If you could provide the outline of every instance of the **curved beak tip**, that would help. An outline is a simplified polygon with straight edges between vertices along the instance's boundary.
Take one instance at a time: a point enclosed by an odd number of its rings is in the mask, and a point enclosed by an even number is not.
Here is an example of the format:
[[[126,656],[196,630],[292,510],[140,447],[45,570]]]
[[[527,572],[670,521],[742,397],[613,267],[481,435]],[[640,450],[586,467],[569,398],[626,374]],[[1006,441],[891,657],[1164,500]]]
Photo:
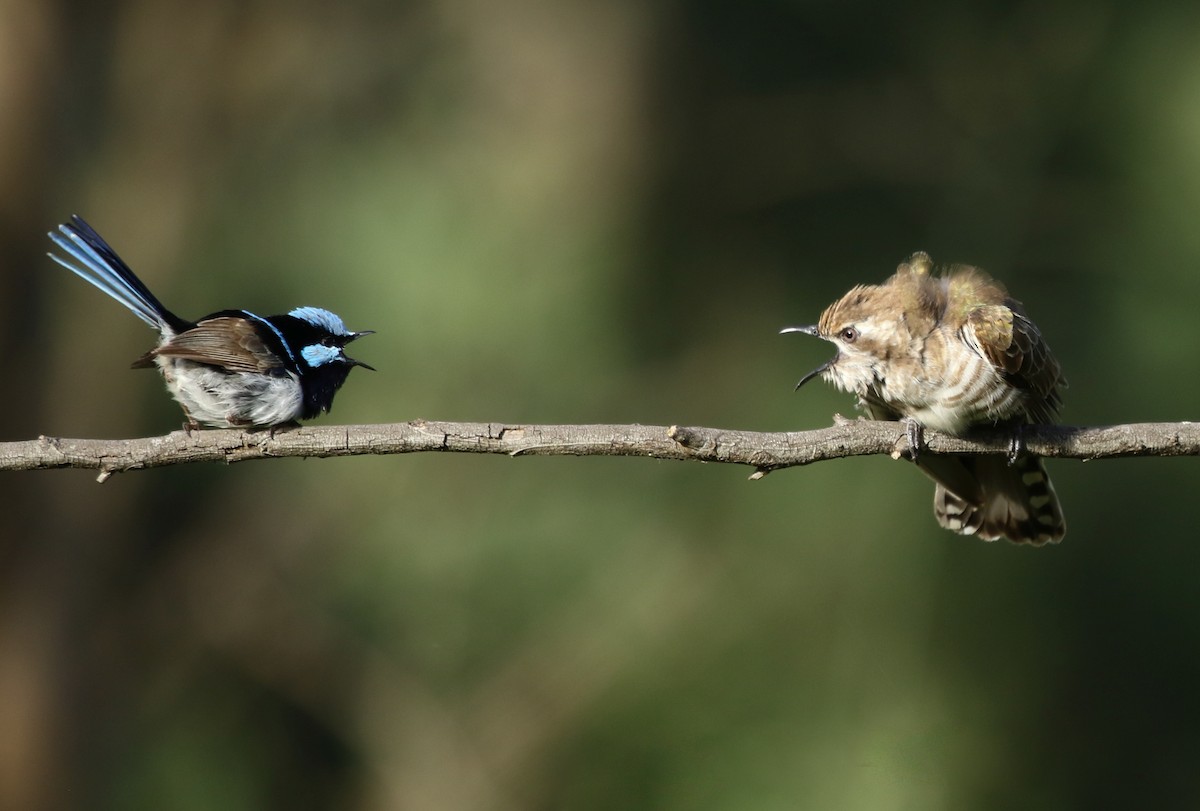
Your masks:
[[[799,333],[811,335],[818,335],[817,326],[815,325],[808,326],[800,326],[786,327],[780,330],[779,334]]]
[[[817,367],[802,377],[799,382],[795,385],[794,390],[798,390],[805,384],[814,378],[829,370],[833,365],[836,359],[836,355],[835,357]]]

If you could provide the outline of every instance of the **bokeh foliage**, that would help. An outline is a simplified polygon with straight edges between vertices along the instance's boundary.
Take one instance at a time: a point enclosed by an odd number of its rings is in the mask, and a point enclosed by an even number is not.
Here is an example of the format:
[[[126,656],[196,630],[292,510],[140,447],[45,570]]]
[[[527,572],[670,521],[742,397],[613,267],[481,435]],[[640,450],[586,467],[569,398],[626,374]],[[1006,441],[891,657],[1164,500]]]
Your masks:
[[[1181,3],[672,3],[443,0],[329,3],[11,2],[0,8],[0,333],[7,365],[3,435],[139,436],[176,428],[180,416],[153,375],[125,369],[154,339],[140,323],[42,257],[45,230],[75,211],[88,218],[169,305],[188,317],[232,306],[272,312],[315,303],[376,334],[355,348],[379,373],[354,372],[329,419],[680,423],[771,430],[822,426],[851,402],[814,384],[795,396],[789,388],[828,348],[775,330],[806,322],[853,283],[881,280],[914,249],[991,269],[1028,306],[1068,371],[1068,423],[1188,419],[1199,370],[1200,8]],[[743,470],[627,459],[503,459],[431,455],[159,470],[117,477],[100,488],[83,472],[8,475],[0,531],[0,808],[883,809],[1194,807],[1199,803],[1197,525],[1191,513],[1199,475],[1193,460],[1051,464],[1070,528],[1063,546],[1038,551],[953,537],[933,523],[930,485],[908,467],[879,458],[827,463],[747,483]]]

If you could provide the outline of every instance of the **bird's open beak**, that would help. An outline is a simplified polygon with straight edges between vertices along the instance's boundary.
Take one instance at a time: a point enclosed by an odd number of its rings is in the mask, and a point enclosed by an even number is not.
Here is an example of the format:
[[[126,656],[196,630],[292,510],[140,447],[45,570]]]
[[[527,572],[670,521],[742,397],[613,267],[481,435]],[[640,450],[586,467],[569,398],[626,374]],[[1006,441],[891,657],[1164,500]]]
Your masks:
[[[346,362],[352,366],[358,366],[376,372],[375,368],[367,364],[344,355],[343,353]],[[353,332],[346,340],[347,344],[361,337],[376,333],[372,330]]]
[[[802,377],[795,387],[796,391],[810,380],[828,370],[834,363],[837,359],[837,355]],[[800,333],[820,337],[817,325],[810,325],[812,326],[788,327],[781,329],[779,334]]]
[[[793,389],[797,390],[810,380],[818,376],[832,367],[836,359],[836,356],[803,376]]]

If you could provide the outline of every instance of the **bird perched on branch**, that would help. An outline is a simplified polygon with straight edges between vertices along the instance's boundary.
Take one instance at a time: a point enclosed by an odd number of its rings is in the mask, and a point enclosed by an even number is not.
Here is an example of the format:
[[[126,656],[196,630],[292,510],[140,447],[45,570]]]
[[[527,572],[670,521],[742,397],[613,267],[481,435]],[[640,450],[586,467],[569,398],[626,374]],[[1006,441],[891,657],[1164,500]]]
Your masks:
[[[344,354],[346,345],[371,331],[351,332],[333,312],[315,307],[300,307],[285,315],[259,316],[247,310],[227,310],[213,313],[191,323],[167,310],[108,244],[79,216],[47,235],[67,257],[49,253],[51,258],[116,300],[160,333],[159,345],[134,362],[133,368],[158,367],[170,392],[183,408],[189,429],[205,425],[217,427],[274,427],[329,412],[334,396],[353,367],[373,368]]]
[[[825,310],[815,326],[786,328],[782,331],[814,335],[835,344],[837,355],[802,378],[796,388],[818,376],[855,395],[872,420],[906,420],[912,457],[920,469],[935,481],[934,513],[940,525],[957,533],[1038,545],[1061,540],[1066,531],[1060,503],[1040,458],[1020,452],[1020,426],[1032,423],[1054,423],[1061,406],[1060,389],[1066,385],[1060,366],[1037,328],[1003,286],[975,267],[956,265],[935,276],[929,255],[917,252],[881,285],[858,285]],[[993,455],[957,456],[920,453],[923,427],[962,436],[983,425],[1012,428],[1014,447],[1009,459]]]

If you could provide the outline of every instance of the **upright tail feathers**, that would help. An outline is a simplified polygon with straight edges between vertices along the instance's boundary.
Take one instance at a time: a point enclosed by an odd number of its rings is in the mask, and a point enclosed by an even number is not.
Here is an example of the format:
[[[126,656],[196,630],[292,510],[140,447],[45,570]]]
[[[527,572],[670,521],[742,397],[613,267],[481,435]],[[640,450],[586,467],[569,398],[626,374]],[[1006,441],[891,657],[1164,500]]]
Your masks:
[[[1059,542],[1065,534],[1066,527],[1059,500],[1040,457],[1022,456],[1012,464],[1003,456],[962,456],[953,458],[939,457],[939,463],[950,462],[965,467],[956,477],[968,476],[975,486],[957,488],[959,492],[950,491],[942,482],[950,478],[940,475],[946,471],[924,470],[938,482],[934,498],[934,511],[940,526],[960,534],[975,535],[989,541],[1005,538],[1013,542],[1040,545]],[[918,464],[925,470],[927,459],[922,459]]]
[[[70,222],[60,225],[57,232],[49,232],[48,236],[70,259],[48,252],[50,258],[125,306],[147,324],[159,331],[168,328],[174,332],[181,332],[190,325],[165,308],[109,245],[80,217],[73,215]]]

